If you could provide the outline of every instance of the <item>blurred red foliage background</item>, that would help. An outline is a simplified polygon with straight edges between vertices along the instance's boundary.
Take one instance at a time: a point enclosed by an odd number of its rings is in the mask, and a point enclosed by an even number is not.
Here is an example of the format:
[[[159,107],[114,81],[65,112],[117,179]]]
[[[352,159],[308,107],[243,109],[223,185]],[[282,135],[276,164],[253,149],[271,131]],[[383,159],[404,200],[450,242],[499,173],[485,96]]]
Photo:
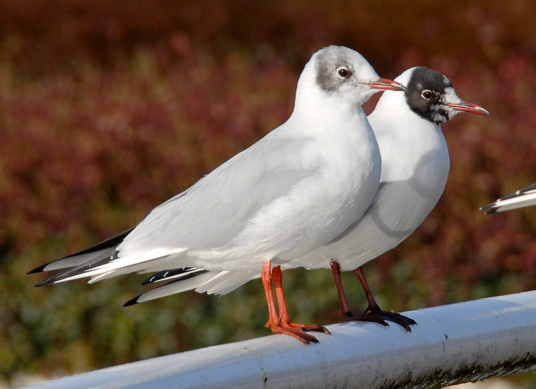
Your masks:
[[[83,248],[134,225],[155,206],[194,183],[197,179],[283,122],[292,110],[297,77],[313,51],[330,44],[346,45],[361,52],[382,76],[394,78],[409,66],[427,65],[448,75],[462,99],[482,105],[492,113],[492,117],[459,116],[443,127],[450,148],[452,168],[445,194],[428,219],[405,243],[365,267],[380,302],[388,309],[405,310],[534,289],[536,270],[535,208],[485,216],[477,209],[494,199],[536,181],[536,116],[532,113],[536,102],[536,29],[532,1],[441,2],[417,1],[340,2],[306,1],[251,2],[103,0],[0,0],[0,295],[2,299],[0,341],[6,346],[0,353],[0,372],[8,381],[21,372],[36,372],[52,376],[96,368],[203,346],[268,334],[262,325],[267,317],[260,283],[252,282],[223,298],[188,293],[122,310],[121,303],[143,291],[141,277],[131,276],[91,286],[78,282],[35,290],[30,286],[41,278],[25,276],[30,268]],[[329,272],[287,271],[288,296],[296,321],[338,322],[337,298]],[[350,274],[344,277],[357,307],[364,307],[364,299]]]

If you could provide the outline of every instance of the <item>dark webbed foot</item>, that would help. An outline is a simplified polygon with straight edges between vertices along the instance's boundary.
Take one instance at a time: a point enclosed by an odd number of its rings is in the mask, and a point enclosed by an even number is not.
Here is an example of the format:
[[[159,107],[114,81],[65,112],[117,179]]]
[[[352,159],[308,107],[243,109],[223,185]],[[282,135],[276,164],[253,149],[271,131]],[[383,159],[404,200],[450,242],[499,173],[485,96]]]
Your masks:
[[[412,319],[408,317],[395,312],[381,310],[379,307],[369,307],[364,311],[363,315],[375,317],[381,319],[385,321],[389,321],[399,325],[405,329],[406,331],[411,332],[411,325],[416,325],[417,323]]]
[[[342,316],[345,321],[352,321],[371,322],[379,324],[386,326],[390,326],[389,325],[388,321],[399,325],[403,327],[406,331],[411,332],[411,328],[410,325],[415,325],[417,324],[414,320],[410,318],[397,313],[388,311],[384,311],[380,309],[367,309],[364,313],[360,314],[354,314],[350,312],[345,312]]]
[[[361,314],[355,314],[351,312],[346,312],[341,315],[344,321],[351,321],[370,322],[380,324],[384,326],[389,326],[389,324],[385,320],[378,316],[365,313]]]
[[[375,299],[364,275],[361,267],[354,270],[359,279],[365,293],[367,299],[368,305],[367,309],[361,314],[354,314],[350,311],[342,283],[340,272],[340,264],[336,261],[332,260],[330,264],[338,294],[341,308],[341,315],[345,321],[353,321],[372,322],[386,326],[389,326],[388,321],[395,323],[403,327],[406,331],[411,332],[410,326],[418,324],[412,319],[394,312],[386,311],[381,310]]]

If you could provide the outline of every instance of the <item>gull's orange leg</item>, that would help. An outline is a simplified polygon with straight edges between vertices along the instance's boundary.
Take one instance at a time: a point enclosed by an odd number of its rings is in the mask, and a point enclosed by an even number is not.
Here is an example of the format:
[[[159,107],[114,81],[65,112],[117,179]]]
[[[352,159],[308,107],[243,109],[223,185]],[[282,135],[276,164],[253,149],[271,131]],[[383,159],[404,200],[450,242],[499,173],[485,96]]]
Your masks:
[[[320,326],[316,324],[311,325],[299,324],[291,322],[287,309],[286,302],[283,290],[282,279],[282,272],[280,266],[278,266],[272,269],[272,275],[276,292],[278,303],[280,315],[279,316],[280,324],[286,328],[292,329],[296,329],[300,331],[314,331],[323,332],[329,335],[329,331],[324,327]]]
[[[265,261],[261,274],[261,278],[266,296],[269,314],[269,319],[266,326],[271,328],[272,331],[288,335],[306,344],[312,343],[318,343],[318,340],[314,337],[289,327],[281,325],[280,319],[277,313],[272,287],[272,278],[271,261]]]
[[[271,261],[266,261],[264,264],[263,269],[261,274],[261,278],[265,292],[268,307],[269,317],[266,327],[270,327],[272,328],[279,325],[279,320],[273,295],[272,286],[271,265]]]

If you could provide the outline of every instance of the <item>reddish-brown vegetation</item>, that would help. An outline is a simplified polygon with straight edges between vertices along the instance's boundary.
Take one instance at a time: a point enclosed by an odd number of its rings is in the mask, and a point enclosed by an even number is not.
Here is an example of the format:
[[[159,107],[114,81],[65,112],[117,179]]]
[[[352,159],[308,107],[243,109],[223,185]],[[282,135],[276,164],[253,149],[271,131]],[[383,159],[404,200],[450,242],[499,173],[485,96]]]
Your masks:
[[[121,303],[142,290],[139,277],[126,277],[91,286],[79,282],[35,290],[30,286],[39,279],[24,274],[35,266],[87,246],[135,224],[153,207],[195,182],[198,178],[284,121],[291,113],[297,76],[311,53],[328,44],[345,44],[363,53],[382,76],[394,77],[409,66],[426,65],[448,74],[461,97],[489,109],[492,117],[461,115],[444,126],[452,161],[451,174],[442,200],[420,229],[396,249],[366,267],[373,288],[386,309],[404,310],[532,289],[536,286],[536,208],[486,216],[477,209],[498,197],[536,181],[536,61],[536,29],[530,0],[507,3],[498,0],[471,4],[418,1],[411,2],[313,2],[113,1],[61,0],[16,1],[0,0],[0,293],[2,300],[0,338],[0,372],[7,377],[22,369],[52,374],[86,370],[191,348],[267,334],[262,326],[267,316],[259,283],[253,282],[221,299],[190,293],[122,310]],[[297,321],[337,322],[336,294],[328,271],[287,271],[288,296]],[[357,286],[349,288],[357,306],[365,303]],[[345,283],[356,283],[351,275],[345,275]]]

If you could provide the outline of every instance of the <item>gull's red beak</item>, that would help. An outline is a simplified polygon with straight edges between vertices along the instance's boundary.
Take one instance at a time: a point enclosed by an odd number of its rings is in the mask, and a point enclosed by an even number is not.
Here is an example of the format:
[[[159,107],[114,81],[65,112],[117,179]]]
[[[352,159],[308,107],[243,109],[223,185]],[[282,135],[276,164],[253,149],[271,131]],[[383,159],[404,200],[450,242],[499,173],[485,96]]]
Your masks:
[[[456,103],[444,104],[444,105],[452,108],[459,111],[471,113],[479,115],[490,115],[489,111],[478,105],[470,103],[464,102],[463,101],[460,103]]]
[[[374,89],[382,90],[386,90],[405,91],[406,89],[403,85],[399,83],[392,80],[381,78],[377,81],[364,84],[368,85]]]

